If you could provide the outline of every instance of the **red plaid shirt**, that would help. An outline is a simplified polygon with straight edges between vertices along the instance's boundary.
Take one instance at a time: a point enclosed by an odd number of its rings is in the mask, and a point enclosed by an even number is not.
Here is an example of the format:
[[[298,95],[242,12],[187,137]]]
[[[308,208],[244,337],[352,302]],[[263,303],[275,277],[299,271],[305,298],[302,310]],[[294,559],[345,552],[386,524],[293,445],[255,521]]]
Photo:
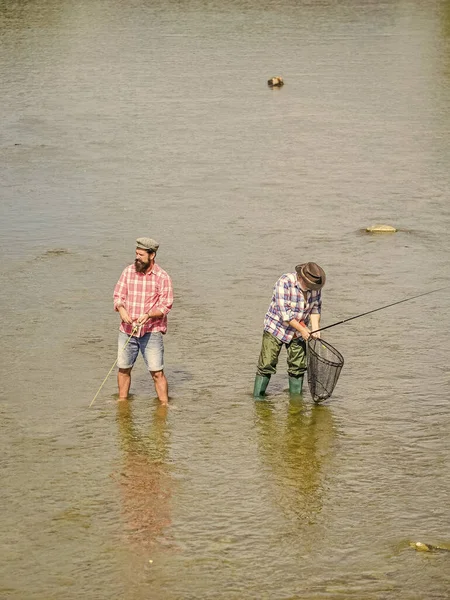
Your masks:
[[[114,307],[116,311],[122,306],[126,309],[131,319],[136,320],[143,314],[158,310],[162,312],[164,316],[149,319],[137,332],[137,338],[149,332],[158,332],[167,333],[167,315],[172,307],[173,301],[173,294],[172,281],[168,274],[155,263],[148,273],[138,273],[133,264],[124,269],[114,289]],[[122,322],[119,329],[130,336],[134,326]]]

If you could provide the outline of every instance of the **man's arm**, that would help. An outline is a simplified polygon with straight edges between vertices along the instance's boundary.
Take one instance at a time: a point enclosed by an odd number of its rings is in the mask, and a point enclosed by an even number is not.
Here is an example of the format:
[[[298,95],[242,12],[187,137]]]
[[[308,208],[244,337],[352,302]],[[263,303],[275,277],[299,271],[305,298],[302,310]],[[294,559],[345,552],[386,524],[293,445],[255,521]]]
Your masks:
[[[303,321],[300,322],[296,319],[292,319],[289,323],[290,326],[295,329],[301,334],[302,338],[306,341],[310,336],[310,331]]]
[[[138,322],[141,325],[151,319],[156,319],[168,314],[172,307],[173,303],[173,288],[171,279],[167,276],[162,282],[161,285],[160,294],[157,305],[149,312],[139,317]]]
[[[320,329],[320,321],[322,302],[321,296],[321,292],[319,291],[313,303],[312,310],[310,315],[310,319],[311,331],[315,331]],[[320,332],[319,332],[315,334],[314,333],[313,337],[320,338]]]
[[[308,328],[303,321],[299,321],[295,319],[289,320],[289,325],[298,331],[301,335],[304,340],[308,340],[311,335],[311,333],[319,329],[320,317],[320,313],[310,314],[310,321],[311,329]],[[320,338],[320,332],[316,333],[312,333],[312,337],[316,338]]]
[[[285,277],[281,277],[276,283],[274,289],[274,294],[276,305],[279,311],[281,317],[284,322],[290,323],[294,316],[294,312],[291,307],[290,298],[291,300],[291,294],[289,281],[287,281]]]
[[[171,279],[168,275],[162,282],[159,299],[157,304],[153,312],[151,313],[155,312],[162,313],[157,316],[167,315],[170,311],[173,305],[173,288]],[[151,318],[153,316],[150,312]]]
[[[126,275],[126,268],[122,273],[120,278],[115,287],[113,296],[114,300],[114,309],[118,312],[120,316],[122,321],[128,324],[132,324],[132,321],[125,307],[125,304],[127,296],[127,289],[128,287]]]
[[[307,340],[310,334],[310,331],[303,321],[298,321],[294,316],[294,312],[291,307],[289,302],[291,295],[290,283],[281,277],[277,282],[274,289],[276,302],[280,312],[281,318],[293,328],[300,333],[303,339]]]
[[[302,337],[306,341],[310,337],[311,333],[319,329],[320,327],[321,299],[321,296],[319,292],[313,304],[312,311],[309,316],[310,329],[307,327],[303,321],[298,321],[297,319],[293,319],[289,321],[289,325],[298,331],[299,331]],[[312,337],[316,338],[320,338],[320,332],[316,333],[312,333]]]
[[[311,331],[313,332],[319,329],[320,329],[320,313],[311,313],[310,316]],[[313,334],[313,338],[314,337],[320,338],[320,332]]]

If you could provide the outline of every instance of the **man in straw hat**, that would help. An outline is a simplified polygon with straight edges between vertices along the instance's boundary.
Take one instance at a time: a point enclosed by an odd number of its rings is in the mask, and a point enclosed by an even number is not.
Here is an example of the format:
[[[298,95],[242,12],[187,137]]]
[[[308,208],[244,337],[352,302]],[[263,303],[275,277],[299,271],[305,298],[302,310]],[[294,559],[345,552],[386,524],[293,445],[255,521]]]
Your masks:
[[[294,394],[298,394],[302,392],[303,379],[306,368],[306,342],[310,336],[312,331],[319,329],[321,306],[321,291],[326,279],[325,273],[320,266],[312,262],[296,265],[295,272],[282,275],[275,284],[272,299],[264,320],[264,330],[254,387],[254,397],[259,399],[264,396],[271,375],[275,373],[281,348],[285,344],[287,351],[287,360],[289,380],[289,391]],[[320,337],[318,332],[314,337]]]
[[[127,400],[131,382],[131,372],[140,350],[153,379],[157,396],[162,404],[168,404],[168,384],[164,372],[164,355],[163,336],[167,330],[167,316],[173,304],[173,294],[172,281],[168,274],[155,263],[155,258],[159,245],[155,240],[145,237],[136,239],[136,249],[135,262],[124,269],[114,289],[114,309],[119,312],[121,320],[118,344],[118,378],[119,400]]]

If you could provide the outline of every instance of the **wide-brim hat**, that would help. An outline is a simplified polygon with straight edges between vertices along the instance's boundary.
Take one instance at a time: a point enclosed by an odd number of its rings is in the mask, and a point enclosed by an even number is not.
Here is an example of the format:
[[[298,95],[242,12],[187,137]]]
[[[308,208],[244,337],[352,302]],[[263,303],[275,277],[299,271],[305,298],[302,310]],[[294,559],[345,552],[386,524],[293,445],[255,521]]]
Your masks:
[[[297,273],[304,281],[307,285],[309,289],[313,290],[317,290],[321,289],[324,285],[326,280],[326,276],[324,270],[320,266],[313,262],[306,263],[300,264],[295,267]]]
[[[150,252],[155,252],[157,251],[159,247],[159,243],[154,240],[154,239],[146,237],[141,237],[136,240],[136,242],[137,248],[144,249]]]

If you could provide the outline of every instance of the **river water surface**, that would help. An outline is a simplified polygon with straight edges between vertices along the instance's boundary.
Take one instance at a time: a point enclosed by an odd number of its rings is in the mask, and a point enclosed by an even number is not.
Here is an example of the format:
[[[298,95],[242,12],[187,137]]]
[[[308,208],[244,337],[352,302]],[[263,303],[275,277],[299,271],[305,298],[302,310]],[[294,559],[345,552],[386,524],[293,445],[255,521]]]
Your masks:
[[[1,535],[0,598],[9,600],[148,599],[445,599],[450,597],[450,553],[417,553],[408,543],[420,541],[450,548],[449,291],[439,291],[330,329],[323,336],[342,352],[346,362],[332,399],[316,407],[306,389],[303,399],[289,400],[283,353],[266,402],[254,402],[251,395],[264,315],[276,279],[300,262],[315,260],[327,271],[322,324],[327,325],[405,298],[444,287],[449,283],[450,169],[450,3],[443,0],[190,0],[3,0],[0,4],[0,253],[0,304],[3,334],[0,356]],[[90,409],[91,401],[116,358],[118,318],[112,309],[112,291],[122,269],[134,259],[135,238],[150,235],[161,243],[157,261],[174,278],[175,300],[165,344],[172,407],[160,409],[141,360],[134,370],[131,401],[117,404],[114,372]],[[400,228],[394,235],[369,235],[363,230],[379,222]],[[269,89],[266,81],[276,74],[286,78],[282,89]]]

